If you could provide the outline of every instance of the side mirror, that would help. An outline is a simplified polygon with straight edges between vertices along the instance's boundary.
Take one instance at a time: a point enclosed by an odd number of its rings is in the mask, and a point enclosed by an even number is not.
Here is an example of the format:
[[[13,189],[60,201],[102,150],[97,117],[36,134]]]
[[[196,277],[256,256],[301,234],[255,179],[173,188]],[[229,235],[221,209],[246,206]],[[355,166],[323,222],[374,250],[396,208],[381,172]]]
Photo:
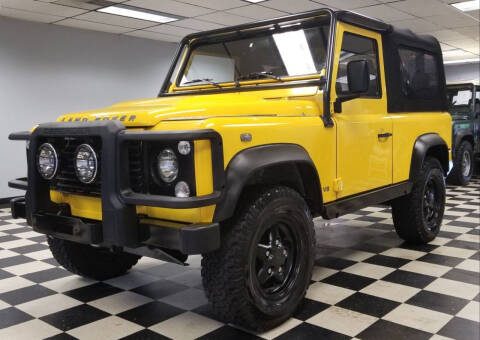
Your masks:
[[[342,103],[359,97],[363,94],[367,93],[369,89],[370,83],[370,75],[368,63],[366,60],[356,60],[354,61],[350,61],[347,65],[347,80],[349,91],[349,93],[344,95],[339,95],[334,105],[334,109],[336,113],[342,113]]]
[[[370,76],[368,62],[365,60],[355,60],[357,61],[352,61],[347,64],[347,79],[349,88],[349,92],[353,94],[362,94],[368,92],[369,87],[370,83]]]

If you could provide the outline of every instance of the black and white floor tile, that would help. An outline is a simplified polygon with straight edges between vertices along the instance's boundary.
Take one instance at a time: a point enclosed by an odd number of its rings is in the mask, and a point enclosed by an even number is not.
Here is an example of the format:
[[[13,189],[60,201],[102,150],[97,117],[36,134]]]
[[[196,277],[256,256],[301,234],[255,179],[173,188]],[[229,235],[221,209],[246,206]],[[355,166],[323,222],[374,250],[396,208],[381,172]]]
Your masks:
[[[201,284],[199,255],[191,257],[187,268],[144,257],[127,275],[102,282],[82,278],[65,271],[52,257],[43,236],[31,231],[24,221],[12,219],[7,208],[0,210],[0,339],[30,340],[39,339],[203,339],[409,339],[479,339],[480,313],[480,179],[475,179],[468,187],[448,187],[448,200],[444,224],[439,236],[430,244],[423,246],[412,246],[403,243],[394,232],[389,208],[382,206],[371,207],[329,222],[316,220],[317,254],[313,278],[304,303],[290,320],[274,330],[261,334],[251,334],[215,320],[205,298]]]

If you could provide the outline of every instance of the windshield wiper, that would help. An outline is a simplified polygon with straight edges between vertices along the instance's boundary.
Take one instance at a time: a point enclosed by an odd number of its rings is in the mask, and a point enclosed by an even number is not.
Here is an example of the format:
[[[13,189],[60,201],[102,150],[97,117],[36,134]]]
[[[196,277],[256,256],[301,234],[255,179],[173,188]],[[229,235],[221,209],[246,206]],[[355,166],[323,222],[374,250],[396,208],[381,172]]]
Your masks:
[[[239,75],[237,78],[237,80],[248,80],[263,79],[267,78],[272,79],[274,79],[278,81],[282,81],[282,79],[278,76],[272,74],[274,73],[270,72],[264,72],[266,71],[262,72],[253,72],[246,75]]]
[[[210,78],[204,78],[202,79],[196,79],[183,83],[184,85],[189,84],[191,84],[201,82],[205,82],[209,84],[213,85],[219,88],[223,88],[216,82],[215,82]]]

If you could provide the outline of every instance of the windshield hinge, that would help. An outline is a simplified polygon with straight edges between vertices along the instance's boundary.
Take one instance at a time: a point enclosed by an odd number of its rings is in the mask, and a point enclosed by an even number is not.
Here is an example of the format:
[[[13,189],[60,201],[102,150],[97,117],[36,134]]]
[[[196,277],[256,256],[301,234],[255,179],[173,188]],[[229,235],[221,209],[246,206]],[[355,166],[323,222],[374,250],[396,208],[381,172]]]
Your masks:
[[[324,127],[329,128],[330,128],[334,127],[334,123],[331,117],[331,116],[322,115],[321,118],[324,124]]]

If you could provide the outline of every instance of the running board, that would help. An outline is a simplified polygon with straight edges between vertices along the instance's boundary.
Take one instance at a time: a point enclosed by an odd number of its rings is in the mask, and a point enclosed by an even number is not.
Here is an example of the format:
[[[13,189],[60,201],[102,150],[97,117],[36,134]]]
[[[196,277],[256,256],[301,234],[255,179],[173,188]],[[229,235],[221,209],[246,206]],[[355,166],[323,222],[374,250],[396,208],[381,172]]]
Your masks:
[[[323,218],[328,219],[338,218],[338,217],[358,210],[369,206],[382,203],[409,194],[412,189],[412,183],[407,181],[367,192],[361,194],[352,196],[335,201],[324,205],[324,209]]]

